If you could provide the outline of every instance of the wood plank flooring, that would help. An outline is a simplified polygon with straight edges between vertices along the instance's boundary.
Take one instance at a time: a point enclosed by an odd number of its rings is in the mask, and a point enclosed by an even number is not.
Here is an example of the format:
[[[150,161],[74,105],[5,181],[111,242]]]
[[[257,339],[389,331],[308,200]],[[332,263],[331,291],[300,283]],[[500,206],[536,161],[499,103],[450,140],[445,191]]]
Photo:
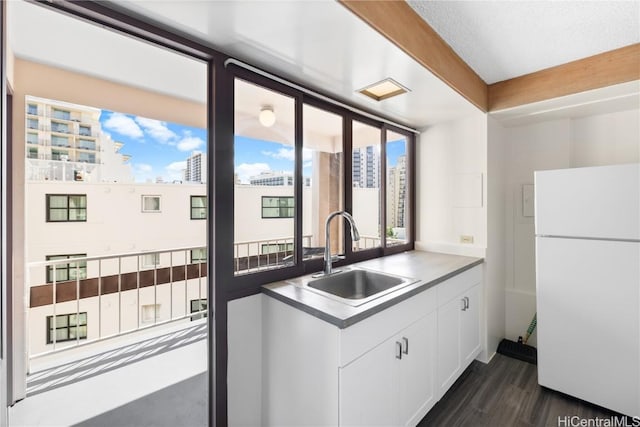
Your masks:
[[[572,424],[568,418],[566,422],[558,422],[566,417],[578,416],[582,419],[607,418],[616,417],[628,426],[640,426],[640,420],[627,419],[627,425],[621,415],[611,411],[540,386],[537,381],[537,366],[502,355],[498,353],[487,366],[475,360],[445,395],[418,425],[418,427],[485,427],[539,427],[546,426],[559,427],[582,424]]]

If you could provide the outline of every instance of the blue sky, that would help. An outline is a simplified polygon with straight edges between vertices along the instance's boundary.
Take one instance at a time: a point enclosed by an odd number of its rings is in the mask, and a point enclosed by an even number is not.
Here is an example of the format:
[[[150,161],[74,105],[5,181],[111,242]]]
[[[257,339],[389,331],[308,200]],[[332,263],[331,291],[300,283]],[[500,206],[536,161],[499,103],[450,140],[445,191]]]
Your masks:
[[[124,143],[121,153],[131,155],[130,163],[133,170],[136,182],[155,181],[157,177],[162,177],[165,182],[181,180],[186,158],[194,151],[206,152],[207,130],[106,110],[102,110],[100,121],[103,131],[110,134],[113,140]],[[242,182],[248,182],[249,177],[267,171],[293,171],[294,163],[294,147],[279,143],[235,136],[235,170]],[[406,152],[404,139],[387,143],[388,166],[395,166],[398,157]],[[303,175],[310,176],[311,152],[305,149],[303,153]]]
[[[110,134],[113,140],[124,143],[120,153],[132,155],[130,162],[137,182],[155,181],[157,177],[161,177],[166,181],[181,180],[186,158],[194,151],[206,152],[206,130],[198,128],[180,125],[102,109],[100,120],[103,132]]]

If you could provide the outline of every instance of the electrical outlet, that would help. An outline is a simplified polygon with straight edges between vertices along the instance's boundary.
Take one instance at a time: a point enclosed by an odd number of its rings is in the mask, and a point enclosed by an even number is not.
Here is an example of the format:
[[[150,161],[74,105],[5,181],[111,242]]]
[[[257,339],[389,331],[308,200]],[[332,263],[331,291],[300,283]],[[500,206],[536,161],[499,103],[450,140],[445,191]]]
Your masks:
[[[472,235],[461,235],[460,238],[460,243],[471,244],[473,244],[474,238]]]

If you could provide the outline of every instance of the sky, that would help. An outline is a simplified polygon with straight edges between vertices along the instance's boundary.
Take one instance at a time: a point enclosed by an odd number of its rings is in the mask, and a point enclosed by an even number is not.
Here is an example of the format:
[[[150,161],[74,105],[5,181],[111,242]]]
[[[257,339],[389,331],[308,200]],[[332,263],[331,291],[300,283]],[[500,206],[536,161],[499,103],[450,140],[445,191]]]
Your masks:
[[[184,179],[182,171],[186,168],[186,160],[193,151],[206,152],[207,130],[191,127],[102,109],[100,120],[103,132],[110,134],[113,140],[125,144],[119,152],[132,156],[130,161],[136,182],[155,181],[157,177],[162,177],[165,182]]]
[[[119,152],[132,156],[130,161],[136,182],[155,182],[157,177],[161,177],[166,182],[183,179],[183,171],[186,166],[186,160],[193,151],[206,152],[207,130],[106,110],[101,110],[100,121],[103,132],[110,134],[112,139],[125,144]],[[235,136],[235,170],[241,182],[248,183],[250,177],[269,171],[294,171],[294,148],[288,145],[244,137]],[[404,140],[387,142],[387,158],[389,166],[395,166],[398,157],[406,152]],[[303,148],[303,176],[311,176],[311,151]]]

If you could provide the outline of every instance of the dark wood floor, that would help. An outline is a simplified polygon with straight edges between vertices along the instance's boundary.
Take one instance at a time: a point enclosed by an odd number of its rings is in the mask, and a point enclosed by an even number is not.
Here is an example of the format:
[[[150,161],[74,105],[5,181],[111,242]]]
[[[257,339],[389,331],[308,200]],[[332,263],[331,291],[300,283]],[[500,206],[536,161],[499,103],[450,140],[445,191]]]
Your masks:
[[[476,361],[466,370],[453,386],[418,425],[420,427],[435,426],[502,427],[537,426],[570,426],[571,422],[559,423],[559,418],[577,416],[583,419],[622,417],[619,414],[540,386],[537,381],[537,366],[498,354],[497,354],[487,366]],[[627,425],[634,425],[630,417]]]

